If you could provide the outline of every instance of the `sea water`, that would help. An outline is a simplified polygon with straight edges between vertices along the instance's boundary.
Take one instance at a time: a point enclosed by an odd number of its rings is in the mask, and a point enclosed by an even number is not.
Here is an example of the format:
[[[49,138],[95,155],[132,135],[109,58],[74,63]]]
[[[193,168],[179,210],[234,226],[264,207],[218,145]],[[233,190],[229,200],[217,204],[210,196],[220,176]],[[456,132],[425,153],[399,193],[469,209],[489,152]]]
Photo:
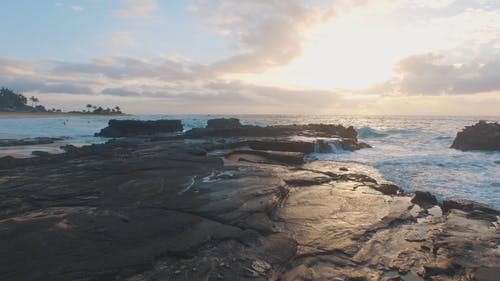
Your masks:
[[[351,125],[357,129],[359,140],[370,144],[373,148],[350,152],[334,149],[329,153],[314,154],[310,157],[323,160],[354,162],[371,165],[379,169],[386,179],[390,180],[408,191],[420,190],[432,192],[442,199],[453,198],[464,198],[486,203],[500,210],[500,152],[488,152],[474,151],[464,152],[449,148],[457,132],[462,130],[464,126],[475,124],[479,120],[500,122],[500,117],[437,117],[415,116],[313,116],[291,115],[247,115],[241,116],[233,115],[229,117],[239,118],[243,124],[262,125],[328,123]],[[0,139],[10,138],[53,137],[67,136],[63,143],[82,145],[106,142],[106,138],[93,137],[94,133],[105,127],[110,118],[102,117],[73,117],[69,118],[42,118],[0,119]],[[218,115],[142,115],[119,117],[125,119],[155,120],[160,119],[181,119],[186,130],[205,126],[208,119],[222,117]],[[8,148],[0,147],[0,155],[8,153]],[[21,153],[31,153],[20,149]]]

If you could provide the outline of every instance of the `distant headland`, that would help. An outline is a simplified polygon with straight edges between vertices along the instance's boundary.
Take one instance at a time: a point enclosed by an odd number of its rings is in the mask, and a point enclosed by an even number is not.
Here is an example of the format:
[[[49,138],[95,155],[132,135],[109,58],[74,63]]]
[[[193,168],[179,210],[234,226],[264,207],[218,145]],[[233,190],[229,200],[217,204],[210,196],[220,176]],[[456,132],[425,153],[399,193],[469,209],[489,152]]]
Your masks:
[[[119,106],[112,108],[88,104],[80,111],[71,111],[67,112],[54,108],[49,109],[38,103],[40,102],[38,98],[34,96],[28,98],[22,94],[8,88],[2,87],[0,90],[0,117],[11,118],[34,117],[46,117],[69,116],[94,115],[126,115],[121,110]]]

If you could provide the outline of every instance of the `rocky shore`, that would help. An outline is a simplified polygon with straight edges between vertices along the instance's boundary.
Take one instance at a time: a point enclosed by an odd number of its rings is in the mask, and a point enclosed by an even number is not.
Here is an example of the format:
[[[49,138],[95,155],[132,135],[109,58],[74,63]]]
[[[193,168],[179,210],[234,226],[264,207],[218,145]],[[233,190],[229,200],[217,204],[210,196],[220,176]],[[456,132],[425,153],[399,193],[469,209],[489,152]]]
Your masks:
[[[21,146],[31,145],[50,144],[67,139],[66,137],[50,138],[52,137],[38,137],[36,138],[12,139],[0,139],[0,147]]]
[[[129,136],[102,144],[82,147],[65,146],[66,154],[44,155],[29,159],[0,158],[0,267],[0,280],[356,280],[496,280],[500,267],[498,219],[500,212],[478,203],[463,200],[439,202],[429,193],[404,194],[400,188],[387,181],[372,167],[351,163],[312,161],[306,155],[312,152],[321,153],[338,146],[347,150],[368,149],[369,145],[358,142],[356,130],[337,125],[244,126],[233,120],[211,121],[208,127],[171,135]]]
[[[453,148],[465,151],[472,150],[500,151],[500,124],[491,122],[480,121],[474,125],[465,127],[462,131],[458,133],[451,146]]]

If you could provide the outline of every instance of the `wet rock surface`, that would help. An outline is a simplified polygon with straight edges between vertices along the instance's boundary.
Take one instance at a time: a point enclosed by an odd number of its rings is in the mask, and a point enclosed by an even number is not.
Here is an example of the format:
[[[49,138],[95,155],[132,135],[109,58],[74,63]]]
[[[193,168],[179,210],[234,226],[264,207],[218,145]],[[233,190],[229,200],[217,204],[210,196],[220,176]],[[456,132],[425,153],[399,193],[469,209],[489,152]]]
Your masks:
[[[359,164],[318,161],[304,162],[304,152],[273,149],[242,148],[242,144],[256,139],[211,138],[184,138],[128,138],[80,148],[68,146],[65,154],[41,157],[0,168],[0,257],[0,274],[0,280],[339,280],[493,280],[500,268],[498,212],[483,205],[468,201],[446,201],[441,205],[426,196],[403,195],[398,187],[384,180],[374,168]]]
[[[19,146],[35,145],[46,144],[50,144],[67,139],[67,137],[56,137],[58,138],[50,137],[37,137],[35,138],[13,139],[0,139],[0,147]]]
[[[211,119],[207,121],[207,125],[206,128],[218,129],[225,128],[231,128],[240,127],[242,126],[239,119],[235,118],[220,118],[216,119]]]
[[[152,121],[130,120],[117,120],[113,119],[109,121],[108,126],[103,129],[98,133],[96,133],[96,136],[108,137],[112,138],[123,137],[128,137],[144,135],[149,135],[161,133],[166,133],[179,132],[183,130],[182,124],[180,120],[160,120]]]
[[[315,137],[334,137],[350,139],[357,141],[357,132],[352,126],[348,127],[345,127],[341,125],[325,124],[291,125],[282,125],[268,126],[264,127],[251,125],[241,125],[238,119],[231,118],[229,119],[218,119],[208,120],[206,128],[196,128],[186,132],[186,137],[234,137],[238,136],[271,137],[280,137],[297,135]]]
[[[500,124],[496,123],[488,123],[484,121],[480,121],[472,126],[468,126],[464,128],[461,132],[458,132],[456,137],[451,147],[452,148],[463,150],[479,150],[500,151]]]

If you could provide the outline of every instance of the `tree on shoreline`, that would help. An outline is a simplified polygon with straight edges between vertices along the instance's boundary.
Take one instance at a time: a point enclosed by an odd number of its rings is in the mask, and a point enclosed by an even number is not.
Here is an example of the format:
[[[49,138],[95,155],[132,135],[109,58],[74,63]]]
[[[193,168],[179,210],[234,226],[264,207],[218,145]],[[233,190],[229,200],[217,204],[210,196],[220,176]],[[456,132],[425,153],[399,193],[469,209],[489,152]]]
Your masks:
[[[8,88],[2,87],[0,90],[0,111],[7,112],[62,112],[62,110],[53,108],[48,111],[43,105],[37,104],[40,102],[38,98],[34,96],[27,98],[22,94],[16,92]],[[123,113],[118,105],[113,108],[98,106],[90,104],[86,104],[86,110],[84,109],[80,111],[72,111],[68,113],[92,114],[113,115],[119,115]],[[31,102],[31,106],[28,105],[28,101]]]
[[[39,99],[34,96],[32,96],[28,99],[32,102],[32,105],[30,106],[35,107],[36,105],[39,101]]]
[[[119,106],[115,106],[114,108],[110,108],[108,107],[104,108],[101,106],[99,106],[88,104],[87,103],[86,108],[89,110],[83,110],[82,113],[91,114],[95,114],[112,115],[123,114]],[[91,111],[90,109],[92,108],[93,110]]]
[[[40,105],[34,106],[39,100],[37,98],[33,97],[30,98],[30,101],[32,101],[32,106],[27,105],[28,100],[23,94],[17,93],[12,90],[8,88],[2,87],[0,90],[0,111],[32,111],[41,112],[46,111],[44,107]]]

